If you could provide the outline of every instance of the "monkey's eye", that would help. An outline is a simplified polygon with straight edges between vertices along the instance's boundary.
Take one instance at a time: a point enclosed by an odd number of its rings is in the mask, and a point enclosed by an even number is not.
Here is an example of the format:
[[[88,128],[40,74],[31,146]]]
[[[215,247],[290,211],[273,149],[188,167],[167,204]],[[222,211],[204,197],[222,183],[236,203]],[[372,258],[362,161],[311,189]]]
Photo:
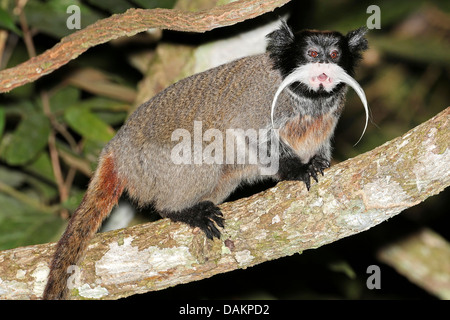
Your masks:
[[[333,60],[334,59],[338,58],[339,54],[337,50],[333,50],[330,54],[330,56]]]
[[[313,58],[319,57],[318,56],[318,52],[313,50],[311,50],[310,52],[309,50],[309,55]]]

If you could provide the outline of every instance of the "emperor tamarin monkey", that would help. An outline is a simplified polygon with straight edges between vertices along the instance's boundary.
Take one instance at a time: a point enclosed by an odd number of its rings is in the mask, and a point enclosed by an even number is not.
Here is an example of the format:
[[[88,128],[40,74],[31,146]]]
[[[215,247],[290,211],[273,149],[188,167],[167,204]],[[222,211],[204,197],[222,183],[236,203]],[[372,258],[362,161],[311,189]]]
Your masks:
[[[223,201],[243,182],[251,182],[266,177],[282,180],[299,180],[304,182],[309,190],[311,177],[317,181],[318,173],[329,167],[331,155],[330,140],[344,106],[347,84],[354,88],[363,101],[367,116],[367,104],[363,91],[352,77],[357,63],[368,46],[363,27],[344,35],[337,32],[308,30],[295,33],[283,22],[281,27],[268,35],[268,46],[265,54],[243,58],[184,79],[169,87],[139,107],[104,148],[99,158],[98,166],[81,203],[72,216],[64,233],[57,245],[44,295],[44,299],[62,299],[66,296],[67,268],[77,263],[94,234],[124,191],[139,205],[152,204],[162,216],[202,229],[208,238],[220,237],[219,227],[224,227],[224,220],[217,205]],[[181,128],[192,133],[194,121],[201,122],[203,131],[213,128],[222,132],[232,128],[261,130],[266,128],[267,136],[261,140],[276,148],[270,148],[271,156],[278,159],[278,170],[269,175],[260,174],[265,164],[231,163],[227,160],[221,163],[181,164],[173,162],[173,132]],[[256,143],[247,137],[245,141],[250,154]]]

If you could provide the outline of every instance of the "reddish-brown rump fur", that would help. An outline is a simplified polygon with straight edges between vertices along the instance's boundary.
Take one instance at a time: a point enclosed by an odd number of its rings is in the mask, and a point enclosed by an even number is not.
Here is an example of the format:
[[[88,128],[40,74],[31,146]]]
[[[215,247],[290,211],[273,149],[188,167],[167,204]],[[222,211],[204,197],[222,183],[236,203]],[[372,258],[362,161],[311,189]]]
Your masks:
[[[112,153],[101,156],[98,168],[81,203],[70,220],[66,230],[56,246],[56,252],[51,265],[50,275],[44,293],[43,299],[64,299],[67,294],[66,282],[70,275],[67,271],[71,265],[76,265],[80,259],[93,235],[98,229],[103,221],[110,212],[113,206],[117,204],[118,200],[124,189],[124,181],[119,178],[116,170]]]

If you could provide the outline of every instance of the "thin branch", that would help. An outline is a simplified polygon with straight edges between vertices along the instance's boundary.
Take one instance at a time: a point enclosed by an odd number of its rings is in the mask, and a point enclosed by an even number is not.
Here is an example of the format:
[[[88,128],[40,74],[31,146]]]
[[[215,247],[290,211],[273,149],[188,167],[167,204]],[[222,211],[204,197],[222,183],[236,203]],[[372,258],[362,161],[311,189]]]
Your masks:
[[[241,268],[247,268],[263,262],[291,255],[308,249],[312,249],[367,230],[438,193],[450,185],[450,151],[447,144],[450,139],[450,106],[438,115],[401,136],[373,150],[333,166],[326,172],[324,177],[307,192],[303,184],[298,182],[282,182],[273,188],[254,196],[220,205],[227,222],[221,240],[208,241],[201,231],[193,230],[185,225],[171,222],[167,219],[119,230],[98,234],[90,245],[85,258],[81,264],[81,281],[71,293],[71,299],[91,298],[114,299],[140,293],[159,290],[176,285],[202,279]],[[44,288],[54,243],[19,248],[0,252],[0,291],[5,299],[32,299],[41,297]]]
[[[48,94],[45,90],[41,94],[41,99],[43,107],[43,112],[48,118],[52,125],[52,129],[49,135],[48,140],[48,144],[50,157],[52,165],[52,168],[56,183],[57,184],[60,198],[60,202],[63,203],[68,197],[68,192],[64,180],[59,159],[59,157],[56,146],[55,131],[54,127],[56,122],[51,112],[50,104]]]
[[[0,193],[4,193],[17,200],[39,211],[44,212],[50,213],[52,214],[61,209],[61,205],[48,206],[42,203],[34,198],[30,197],[26,194],[16,190],[16,189],[0,181]]]
[[[23,11],[25,4],[26,6],[26,1],[17,1],[17,4],[16,8],[19,12],[19,20],[23,34],[23,36],[26,47],[29,57],[35,57],[36,55],[36,50],[33,42],[32,35],[29,29],[28,24],[24,10]]]
[[[100,20],[83,29],[63,38],[57,45],[38,56],[19,65],[0,72],[0,92],[7,92],[17,87],[36,80],[43,76],[52,72],[74,59],[91,47],[98,45],[123,36],[132,36],[140,32],[153,28],[190,32],[204,32],[217,28],[232,25],[242,21],[256,17],[264,13],[269,12],[285,4],[291,0],[241,0],[207,10],[195,12],[188,12],[172,9],[130,9],[122,14],[117,14],[105,19]]]

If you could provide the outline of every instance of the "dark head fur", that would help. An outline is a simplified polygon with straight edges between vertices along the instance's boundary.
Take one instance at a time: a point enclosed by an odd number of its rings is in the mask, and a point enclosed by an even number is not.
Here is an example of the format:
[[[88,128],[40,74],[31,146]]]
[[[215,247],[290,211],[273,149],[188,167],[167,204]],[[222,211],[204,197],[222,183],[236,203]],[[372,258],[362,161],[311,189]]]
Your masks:
[[[270,53],[270,56],[274,63],[274,67],[280,71],[284,77],[290,73],[298,66],[309,62],[336,63],[342,67],[349,75],[354,76],[354,69],[362,56],[361,53],[368,49],[368,42],[364,36],[368,30],[364,27],[348,32],[346,36],[336,31],[301,30],[295,34],[283,20],[280,28],[267,35],[268,41],[267,51]],[[332,61],[325,53],[335,47],[341,51],[338,58]],[[308,49],[315,46],[320,50],[319,55],[316,59],[308,56]]]

